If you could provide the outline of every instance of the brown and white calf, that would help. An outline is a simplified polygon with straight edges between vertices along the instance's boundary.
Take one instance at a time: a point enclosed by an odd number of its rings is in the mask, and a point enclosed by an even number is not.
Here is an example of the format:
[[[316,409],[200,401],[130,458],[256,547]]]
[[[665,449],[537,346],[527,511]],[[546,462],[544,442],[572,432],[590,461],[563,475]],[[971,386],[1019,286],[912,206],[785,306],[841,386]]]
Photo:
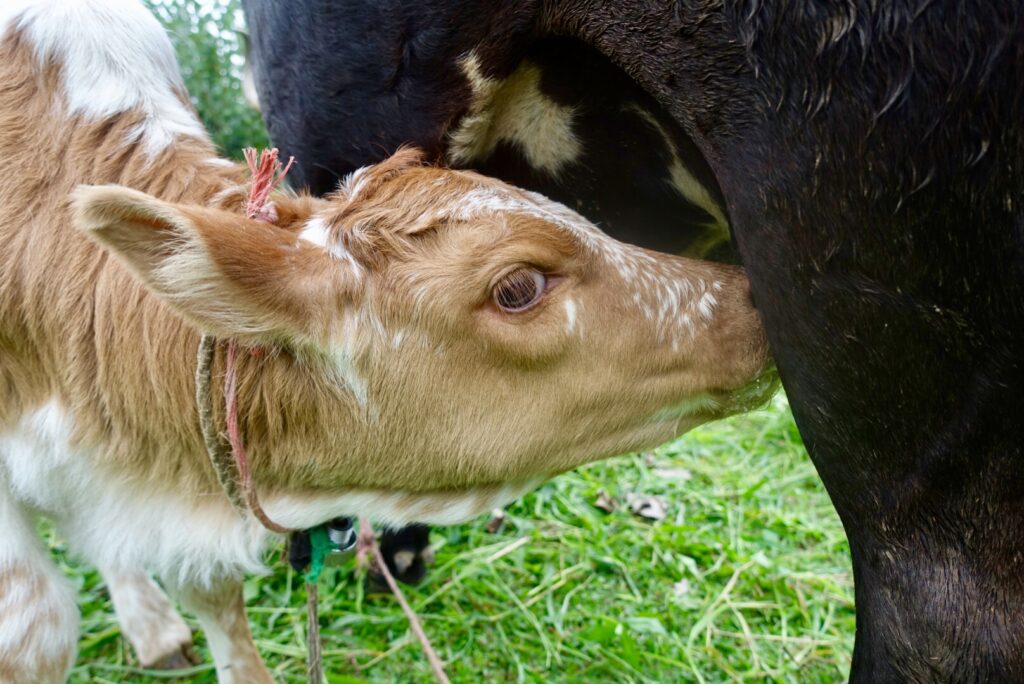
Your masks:
[[[147,573],[154,573],[202,623],[223,683],[269,681],[245,623],[240,580],[245,572],[258,572],[273,535],[232,508],[216,480],[204,449],[193,398],[196,351],[202,330],[267,352],[243,355],[238,371],[240,413],[257,486],[269,516],[287,526],[304,529],[341,515],[368,514],[386,523],[455,523],[489,510],[552,475],[592,460],[653,445],[764,398],[767,347],[739,270],[652,253],[614,242],[573,212],[535,195],[478,175],[425,167],[410,150],[356,173],[328,200],[277,193],[275,225],[243,218],[246,172],[218,156],[187,102],[168,39],[142,6],[123,0],[8,0],[0,11],[0,523],[0,681],[60,682],[72,664],[78,632],[75,599],[33,531],[36,516],[50,518],[74,550],[104,572],[124,633],[146,665],[174,655],[189,644],[189,631]],[[214,374],[224,373],[221,345]]]

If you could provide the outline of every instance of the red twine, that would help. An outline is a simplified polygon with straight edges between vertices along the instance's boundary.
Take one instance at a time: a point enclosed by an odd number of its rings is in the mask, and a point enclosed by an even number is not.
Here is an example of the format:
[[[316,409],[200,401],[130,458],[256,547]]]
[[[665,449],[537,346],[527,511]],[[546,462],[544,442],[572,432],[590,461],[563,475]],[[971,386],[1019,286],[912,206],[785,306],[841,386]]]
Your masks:
[[[273,521],[263,510],[258,498],[242,437],[238,419],[237,400],[237,382],[235,368],[237,345],[232,338],[227,347],[225,393],[228,437],[239,472],[240,483],[250,510],[265,528],[280,534],[289,534],[292,530]]]
[[[405,599],[404,595],[390,571],[375,538],[374,532],[365,518],[360,518],[359,549],[357,553],[364,555],[368,552],[372,554],[378,570],[385,580],[406,616],[412,630],[424,651],[435,679],[441,684],[451,684],[445,672],[443,664],[433,647],[422,626],[415,612]]]
[[[238,419],[236,366],[237,344],[233,338],[228,341],[225,374],[225,394],[228,437],[239,473],[240,483],[250,509],[263,526],[269,530],[281,534],[289,534],[291,530],[271,520],[262,508],[258,498],[242,437]],[[243,152],[252,177],[249,197],[246,204],[246,217],[273,223],[278,219],[275,209],[269,201],[270,194],[282,181],[294,162],[293,156],[283,168],[278,158],[278,149],[263,150],[257,159],[256,148],[245,148]],[[257,347],[253,350],[256,357],[262,356],[263,348]]]

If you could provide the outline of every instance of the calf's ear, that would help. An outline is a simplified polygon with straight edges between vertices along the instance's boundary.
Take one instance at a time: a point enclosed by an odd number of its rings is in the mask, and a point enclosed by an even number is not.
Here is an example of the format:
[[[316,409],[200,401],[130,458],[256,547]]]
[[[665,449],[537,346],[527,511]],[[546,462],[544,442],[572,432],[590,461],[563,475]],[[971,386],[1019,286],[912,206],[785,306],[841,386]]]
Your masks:
[[[169,203],[124,186],[80,186],[72,196],[73,217],[77,227],[115,256],[154,294],[202,330],[222,336],[288,343],[319,338],[326,335],[337,315],[357,298],[359,274],[318,246],[301,239],[292,231],[218,209]]]

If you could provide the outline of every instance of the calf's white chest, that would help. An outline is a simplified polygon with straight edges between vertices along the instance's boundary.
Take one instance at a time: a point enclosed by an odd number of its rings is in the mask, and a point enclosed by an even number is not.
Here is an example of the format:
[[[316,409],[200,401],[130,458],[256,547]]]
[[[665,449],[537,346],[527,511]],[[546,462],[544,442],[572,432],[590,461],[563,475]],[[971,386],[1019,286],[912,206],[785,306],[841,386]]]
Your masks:
[[[53,400],[23,417],[16,427],[0,437],[0,460],[11,496],[53,520],[71,548],[99,567],[118,569],[144,568],[179,582],[206,584],[215,577],[263,571],[262,555],[270,535],[254,521],[243,520],[230,508],[221,490],[210,491],[210,502],[189,501],[175,495],[173,485],[164,490],[143,489],[136,483],[95,467],[91,454],[76,450],[70,446],[71,417]]]

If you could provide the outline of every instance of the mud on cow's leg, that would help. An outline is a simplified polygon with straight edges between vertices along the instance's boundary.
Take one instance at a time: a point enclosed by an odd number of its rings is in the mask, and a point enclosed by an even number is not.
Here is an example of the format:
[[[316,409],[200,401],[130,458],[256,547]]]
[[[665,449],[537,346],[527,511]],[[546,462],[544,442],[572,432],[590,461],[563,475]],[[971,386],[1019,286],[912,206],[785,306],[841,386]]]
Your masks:
[[[197,617],[204,633],[216,667],[219,684],[272,684],[274,681],[262,660],[254,643],[245,611],[241,580],[228,579],[217,582],[210,586],[182,585],[165,584],[185,609]]]
[[[417,584],[425,577],[427,569],[433,563],[434,553],[429,541],[429,526],[414,524],[395,530],[386,530],[381,534],[380,549],[390,571],[397,580],[407,584]],[[368,577],[371,584],[380,589],[386,591],[387,585],[382,576],[375,572],[371,572]]]
[[[162,590],[147,574],[141,571],[121,571],[103,570],[103,575],[120,624],[123,637],[130,643],[141,665],[148,668],[169,669],[182,669],[198,664],[199,660],[193,649],[191,631]]]
[[[32,517],[15,503],[0,477],[0,682],[7,684],[47,684],[64,682],[74,661],[77,646],[79,617],[72,586],[53,564],[35,532]]]

